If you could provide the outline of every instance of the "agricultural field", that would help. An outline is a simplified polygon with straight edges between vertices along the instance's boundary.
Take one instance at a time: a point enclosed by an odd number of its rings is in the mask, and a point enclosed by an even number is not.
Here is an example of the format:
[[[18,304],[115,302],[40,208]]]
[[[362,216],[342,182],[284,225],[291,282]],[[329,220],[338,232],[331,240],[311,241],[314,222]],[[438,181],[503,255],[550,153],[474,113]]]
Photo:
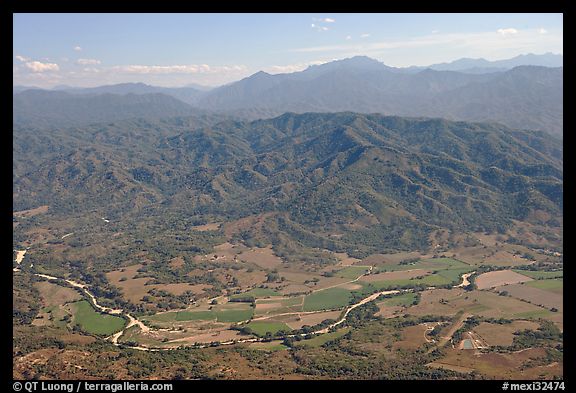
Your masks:
[[[514,333],[523,330],[536,330],[540,325],[539,323],[532,321],[520,320],[516,320],[509,323],[500,324],[484,322],[473,328],[473,332],[478,335],[490,346],[508,346],[512,345],[514,337]]]
[[[515,284],[530,281],[533,279],[522,274],[517,273],[511,270],[501,270],[499,271],[493,271],[482,274],[475,278],[475,283],[478,289],[486,289],[500,286],[510,284]]]
[[[338,271],[336,274],[337,277],[352,279],[356,279],[360,276],[364,274],[368,271],[368,268],[363,266],[350,266]]]
[[[529,282],[526,285],[555,293],[562,295],[563,293],[563,279],[543,279],[540,280]]]
[[[527,302],[541,306],[550,309],[555,309],[562,312],[563,308],[563,295],[529,285],[532,282],[525,284],[514,284],[497,287],[494,290],[500,293],[505,293],[510,296],[527,301]]]
[[[255,334],[259,336],[265,336],[267,332],[272,334],[276,333],[280,331],[286,331],[288,332],[292,330],[287,324],[280,322],[253,321],[243,326],[248,328]]]
[[[349,303],[352,298],[352,292],[348,290],[340,288],[329,288],[329,289],[318,291],[306,296],[304,300],[303,311],[315,311],[341,308],[349,304]]]
[[[536,280],[548,279],[561,278],[563,277],[563,270],[553,271],[541,271],[521,270],[517,270],[513,269],[514,272],[524,275],[533,279]]]
[[[98,313],[87,300],[83,300],[78,302],[72,303],[69,306],[70,311],[73,315],[72,320],[73,323],[79,325],[82,330],[89,333],[103,336],[107,336],[115,333],[121,330],[125,326],[126,322],[123,318],[111,315]]]
[[[377,305],[396,306],[401,306],[406,307],[410,306],[418,299],[419,295],[415,293],[403,293],[405,294],[395,295],[382,301],[377,303]]]

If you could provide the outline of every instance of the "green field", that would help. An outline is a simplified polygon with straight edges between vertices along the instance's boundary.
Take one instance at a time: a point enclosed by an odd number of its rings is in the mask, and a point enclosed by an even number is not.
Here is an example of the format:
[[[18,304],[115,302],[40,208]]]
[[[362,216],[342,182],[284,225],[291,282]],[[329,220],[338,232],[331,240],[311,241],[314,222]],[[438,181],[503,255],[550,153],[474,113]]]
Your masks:
[[[521,274],[534,279],[536,280],[547,279],[559,278],[563,277],[563,270],[555,271],[535,271],[523,270],[513,269],[514,272]]]
[[[556,293],[563,293],[563,279],[541,279],[543,280],[538,280],[527,282],[526,281],[526,285]]]
[[[371,282],[372,285],[379,290],[391,289],[397,287],[408,286],[406,285],[415,286],[420,284],[424,284],[428,286],[436,286],[449,284],[453,282],[451,279],[445,277],[439,273],[435,274],[429,275],[421,279],[402,279],[381,281]]]
[[[417,294],[413,293],[405,293],[399,295],[388,298],[380,302],[379,303],[379,304],[383,304],[387,306],[410,306],[417,298]]]
[[[166,322],[172,322],[176,321],[180,322],[189,321],[203,321],[216,320],[219,322],[239,322],[247,320],[251,318],[253,314],[253,310],[250,306],[245,309],[217,309],[201,311],[180,311],[163,313],[144,318],[151,321]]]
[[[252,308],[245,310],[226,310],[216,311],[217,322],[238,322],[245,321],[249,319],[253,316],[253,309]]]
[[[544,318],[553,315],[554,313],[548,310],[538,310],[534,311],[531,311],[518,313],[511,315],[513,318],[522,319],[526,319],[533,318],[535,319],[540,318]]]
[[[459,269],[469,268],[471,266],[456,259],[450,258],[429,258],[431,259],[421,260],[412,264],[398,265],[387,265],[378,267],[378,272],[395,271],[415,269],[436,270]]]
[[[463,274],[471,272],[474,269],[471,267],[466,267],[462,268],[457,268],[439,271],[438,274],[443,277],[449,279],[452,283],[457,284],[461,282],[461,277]]]
[[[93,334],[108,336],[121,330],[125,326],[126,322],[123,318],[116,316],[98,313],[87,300],[83,300],[71,304],[74,315],[73,320],[84,331]]]
[[[318,335],[308,340],[304,340],[293,343],[295,347],[302,347],[306,346],[313,347],[319,347],[344,335],[350,331],[349,327],[344,328],[334,332],[323,334]]]
[[[284,323],[280,322],[268,322],[254,321],[244,325],[251,329],[253,333],[259,336],[264,336],[268,332],[273,334],[279,331],[283,330],[288,332],[292,330],[289,326]]]
[[[357,278],[361,275],[368,271],[368,268],[360,266],[349,266],[338,271],[336,274],[337,277],[352,279],[356,279]]]
[[[251,296],[255,298],[263,298],[271,296],[279,296],[281,295],[277,292],[269,288],[255,288],[246,292],[230,296],[231,299],[236,299]]]
[[[341,308],[348,305],[350,300],[352,297],[352,292],[348,290],[340,288],[330,288],[328,289],[315,292],[305,297],[303,309],[305,311],[314,311]]]

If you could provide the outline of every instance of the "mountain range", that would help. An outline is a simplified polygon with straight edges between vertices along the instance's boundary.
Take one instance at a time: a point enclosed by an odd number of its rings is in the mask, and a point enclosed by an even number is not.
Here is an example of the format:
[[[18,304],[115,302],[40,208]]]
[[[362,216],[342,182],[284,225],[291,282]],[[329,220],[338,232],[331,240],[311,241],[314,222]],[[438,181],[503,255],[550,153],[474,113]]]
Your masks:
[[[207,91],[192,87],[172,88],[157,87],[139,83],[129,83],[91,88],[76,88],[53,91],[25,90],[18,86],[14,87],[14,124],[46,124],[55,122],[59,125],[86,124],[104,119],[120,120],[138,117],[177,116],[205,113],[221,113],[247,120],[275,117],[288,111],[298,113],[351,111],[361,113],[379,113],[387,115],[441,117],[454,120],[498,122],[511,127],[539,130],[561,137],[563,132],[563,67],[518,66],[502,72],[497,70],[528,62],[544,64],[558,64],[558,55],[527,55],[500,62],[488,62],[484,60],[462,59],[453,63],[436,65],[422,70],[393,68],[371,58],[360,56],[310,67],[300,72],[272,75],[262,71],[236,82]],[[494,67],[495,72],[477,73],[452,71],[471,67]]]
[[[245,236],[263,238],[270,243],[281,237],[288,237],[308,246],[344,250],[355,255],[391,249],[426,249],[430,232],[439,229],[458,231],[503,231],[517,219],[555,227],[561,224],[563,204],[563,151],[561,141],[544,133],[513,130],[498,124],[455,122],[442,119],[412,118],[343,112],[339,113],[287,113],[275,118],[254,121],[179,119],[157,121],[129,120],[70,129],[45,130],[23,127],[14,129],[14,200],[18,210],[48,204],[53,214],[65,215],[96,210],[126,223],[128,231],[131,220],[161,220],[180,215],[199,220],[226,221],[252,216],[267,217],[266,230],[246,230]],[[158,230],[168,230],[173,223],[154,224]]]

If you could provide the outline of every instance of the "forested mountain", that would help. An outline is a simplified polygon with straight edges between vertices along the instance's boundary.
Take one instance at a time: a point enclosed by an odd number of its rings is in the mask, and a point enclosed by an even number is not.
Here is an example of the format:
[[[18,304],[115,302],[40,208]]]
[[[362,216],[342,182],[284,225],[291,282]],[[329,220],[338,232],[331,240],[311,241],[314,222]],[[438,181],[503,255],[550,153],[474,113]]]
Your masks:
[[[172,97],[161,93],[141,94],[126,94],[122,95],[107,93],[95,95],[73,95],[65,92],[40,90],[27,90],[13,95],[13,124],[32,126],[69,126],[142,117],[155,118],[197,114],[201,112],[193,108],[183,102]]]
[[[497,121],[509,126],[542,130],[558,136],[562,136],[563,98],[563,67],[553,68],[533,66],[521,66],[508,71],[483,74],[474,74],[451,71],[437,71],[428,69],[414,73],[407,73],[366,57],[356,57],[309,68],[305,71],[289,74],[270,75],[262,71],[238,82],[210,91],[201,97],[196,105],[204,109],[220,111],[243,111],[256,109],[278,115],[287,111],[300,113],[312,111],[321,112],[350,111],[365,113],[379,112],[386,115],[442,117],[457,120],[470,120]]]
[[[267,213],[271,213],[269,230],[248,236],[263,236],[272,241],[280,236],[288,236],[307,245],[337,249],[373,251],[388,247],[405,248],[426,248],[429,231],[440,228],[459,230],[502,230],[511,225],[512,219],[537,221],[544,225],[560,226],[563,206],[563,153],[561,141],[541,132],[518,131],[494,124],[455,122],[439,119],[389,117],[376,114],[346,113],[329,114],[313,113],[300,114],[288,113],[274,119],[243,122],[230,120],[218,123],[213,119],[182,118],[155,122],[142,120],[45,131],[24,127],[14,129],[14,200],[18,210],[48,204],[54,213],[77,209],[105,211],[122,219],[166,211],[191,217],[227,220]]]

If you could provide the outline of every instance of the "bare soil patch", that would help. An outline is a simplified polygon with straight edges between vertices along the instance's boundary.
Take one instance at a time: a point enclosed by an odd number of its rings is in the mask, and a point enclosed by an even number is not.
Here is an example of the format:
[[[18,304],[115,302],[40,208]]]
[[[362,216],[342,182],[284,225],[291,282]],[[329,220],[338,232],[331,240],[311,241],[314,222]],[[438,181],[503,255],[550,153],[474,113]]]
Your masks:
[[[479,276],[475,280],[476,286],[480,289],[485,289],[510,284],[514,284],[522,282],[532,281],[532,279],[526,276],[522,275],[510,270],[504,270],[500,271],[494,271],[485,273]]]
[[[207,223],[209,224],[200,225],[191,227],[192,230],[199,231],[214,231],[219,230],[222,224],[223,223]]]
[[[43,205],[36,208],[25,210],[13,212],[13,215],[17,217],[21,217],[26,218],[32,217],[36,215],[45,213],[48,211],[49,207],[48,205]]]
[[[542,306],[548,308],[555,308],[562,312],[563,310],[563,295],[544,290],[526,285],[517,284],[507,285],[494,288],[498,292],[506,291],[509,295],[529,302],[533,304]]]

